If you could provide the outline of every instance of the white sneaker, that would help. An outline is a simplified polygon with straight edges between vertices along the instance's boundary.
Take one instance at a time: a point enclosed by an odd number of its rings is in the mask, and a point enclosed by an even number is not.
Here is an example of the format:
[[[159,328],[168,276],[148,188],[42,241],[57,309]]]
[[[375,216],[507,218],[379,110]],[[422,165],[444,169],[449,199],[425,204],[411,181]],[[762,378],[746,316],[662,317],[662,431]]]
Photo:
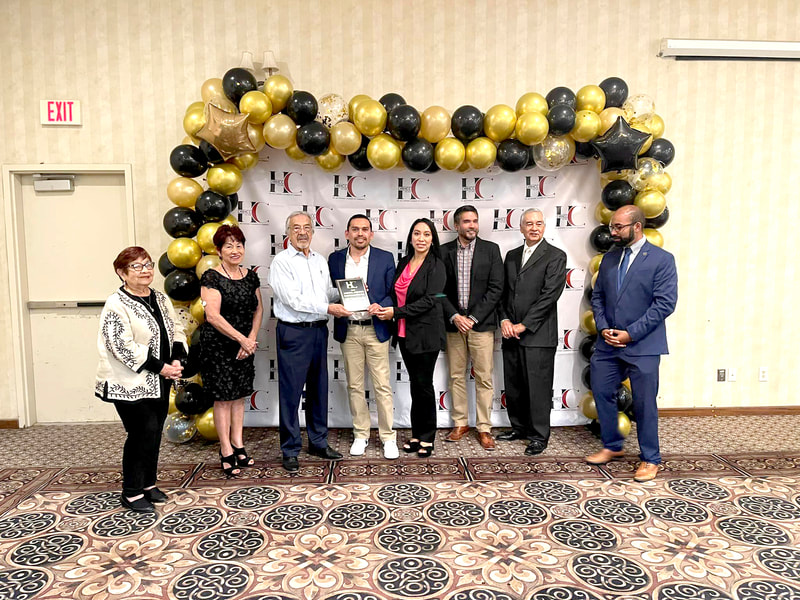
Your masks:
[[[368,439],[355,438],[350,448],[349,452],[351,456],[361,456],[365,454],[366,449],[368,445]]]
[[[399,458],[399,452],[397,444],[395,440],[387,440],[383,445],[383,450],[384,458],[391,460]]]

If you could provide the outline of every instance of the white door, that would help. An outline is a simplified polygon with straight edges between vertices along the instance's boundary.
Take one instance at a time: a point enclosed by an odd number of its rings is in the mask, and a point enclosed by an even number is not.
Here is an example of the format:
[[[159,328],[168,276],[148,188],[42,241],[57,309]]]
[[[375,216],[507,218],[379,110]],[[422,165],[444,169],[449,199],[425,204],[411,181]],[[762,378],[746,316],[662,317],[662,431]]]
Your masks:
[[[94,380],[98,357],[96,341],[100,314],[104,300],[120,284],[111,264],[119,251],[132,243],[129,200],[124,172],[102,173],[75,173],[74,192],[38,192],[34,190],[32,174],[18,175],[19,209],[22,217],[23,277],[26,281],[30,344],[29,367],[32,371],[33,421],[41,423],[109,421],[117,419],[113,406],[94,397]]]

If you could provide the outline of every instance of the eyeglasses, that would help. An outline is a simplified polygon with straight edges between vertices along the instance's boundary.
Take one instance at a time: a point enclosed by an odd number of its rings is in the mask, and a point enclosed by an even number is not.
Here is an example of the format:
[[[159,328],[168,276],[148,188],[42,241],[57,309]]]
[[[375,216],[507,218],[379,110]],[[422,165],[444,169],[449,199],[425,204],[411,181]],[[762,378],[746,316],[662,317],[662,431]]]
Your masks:
[[[613,232],[620,232],[624,229],[632,226],[636,224],[634,223],[630,223],[628,224],[621,225],[617,224],[611,224],[607,227]]]
[[[155,266],[155,263],[151,261],[152,262],[140,263],[134,263],[129,265],[128,268],[138,272],[144,269],[153,270]]]
[[[302,232],[311,232],[313,229],[311,225],[306,225],[302,226],[298,225],[296,225],[291,228],[293,232],[297,233]]]

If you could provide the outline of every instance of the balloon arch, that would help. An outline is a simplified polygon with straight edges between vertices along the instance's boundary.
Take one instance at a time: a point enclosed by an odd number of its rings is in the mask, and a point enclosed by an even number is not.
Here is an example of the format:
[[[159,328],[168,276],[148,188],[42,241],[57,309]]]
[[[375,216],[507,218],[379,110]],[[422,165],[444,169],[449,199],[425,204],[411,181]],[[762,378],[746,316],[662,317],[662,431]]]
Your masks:
[[[603,255],[614,244],[607,226],[613,211],[631,203],[641,208],[647,220],[644,234],[650,242],[661,247],[665,243],[659,230],[670,218],[665,199],[673,181],[665,168],[674,160],[674,145],[662,136],[665,126],[650,97],[641,94],[629,96],[626,81],[613,76],[596,85],[584,85],[576,93],[566,87],[555,87],[546,96],[530,91],[519,98],[514,108],[502,103],[483,111],[474,106],[461,106],[452,113],[440,106],[430,106],[421,113],[394,92],[375,100],[361,93],[347,102],[338,94],[327,94],[317,99],[310,92],[295,90],[287,77],[276,73],[261,84],[250,70],[233,67],[221,78],[211,78],[201,85],[201,100],[188,105],[182,123],[187,136],[170,154],[170,165],[179,176],[168,183],[167,194],[174,206],[165,213],[162,225],[173,239],[157,263],[169,294],[190,337],[190,351],[183,373],[191,378],[173,390],[165,433],[172,442],[188,442],[198,430],[206,439],[217,439],[213,416],[213,399],[205,397],[197,371],[199,344],[197,328],[205,319],[199,296],[202,272],[219,264],[212,238],[221,224],[238,225],[233,213],[244,172],[258,163],[258,154],[266,145],[284,150],[291,159],[302,160],[311,155],[322,170],[334,172],[347,161],[358,171],[404,168],[417,172],[484,170],[496,164],[507,173],[536,167],[554,172],[579,157],[598,159],[603,194],[594,215],[599,224],[590,234],[590,243],[597,252],[588,265],[594,285]],[[581,315],[581,328],[589,335],[580,344],[580,352],[587,361],[593,352],[597,333],[591,309]],[[617,392],[621,431],[627,436],[631,406],[630,384],[626,381]],[[589,420],[598,418],[590,390],[581,400],[580,410]],[[588,364],[583,370],[582,381],[591,390]]]

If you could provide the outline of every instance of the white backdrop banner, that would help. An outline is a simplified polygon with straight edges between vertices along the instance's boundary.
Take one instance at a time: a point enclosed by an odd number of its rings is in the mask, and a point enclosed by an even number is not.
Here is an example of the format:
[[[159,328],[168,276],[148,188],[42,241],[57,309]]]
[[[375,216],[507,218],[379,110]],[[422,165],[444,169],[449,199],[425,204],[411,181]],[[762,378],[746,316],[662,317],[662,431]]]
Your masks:
[[[535,169],[508,174],[495,166],[479,174],[440,171],[432,174],[414,173],[403,170],[357,172],[347,163],[336,173],[326,173],[310,158],[298,163],[281,151],[267,148],[261,153],[259,163],[245,174],[235,214],[247,239],[245,264],[257,272],[261,280],[265,311],[256,359],[255,391],[247,404],[245,423],[249,426],[278,426],[278,376],[275,331],[276,321],[271,311],[272,293],[267,282],[271,260],[286,247],[285,219],[292,210],[306,210],[313,216],[316,228],[311,247],[325,256],[346,245],[344,234],[348,217],[359,212],[369,216],[375,233],[373,245],[401,256],[411,223],[421,216],[434,221],[442,244],[456,237],[452,214],[461,204],[474,204],[480,213],[480,237],[498,243],[503,258],[508,250],[523,244],[518,222],[525,208],[536,207],[543,211],[546,221],[545,239],[567,253],[566,287],[558,303],[559,328],[562,333],[556,355],[551,420],[552,425],[576,425],[588,422],[577,407],[585,389],[580,376],[587,363],[577,350],[584,335],[579,329],[580,313],[589,306],[583,299],[585,286],[590,285],[586,267],[594,251],[588,242],[600,188],[598,169],[585,161],[578,161],[552,174]],[[352,427],[341,349],[330,335],[328,351],[329,397],[329,426]],[[390,350],[392,380],[395,396],[394,427],[409,427],[410,402],[408,377],[398,350]],[[439,354],[434,377],[439,427],[451,427],[449,382],[446,355]],[[492,421],[495,426],[508,426],[499,329],[496,333]],[[368,377],[367,396],[373,423],[377,427],[376,410]],[[471,408],[470,425],[474,424],[474,384],[468,387]]]

